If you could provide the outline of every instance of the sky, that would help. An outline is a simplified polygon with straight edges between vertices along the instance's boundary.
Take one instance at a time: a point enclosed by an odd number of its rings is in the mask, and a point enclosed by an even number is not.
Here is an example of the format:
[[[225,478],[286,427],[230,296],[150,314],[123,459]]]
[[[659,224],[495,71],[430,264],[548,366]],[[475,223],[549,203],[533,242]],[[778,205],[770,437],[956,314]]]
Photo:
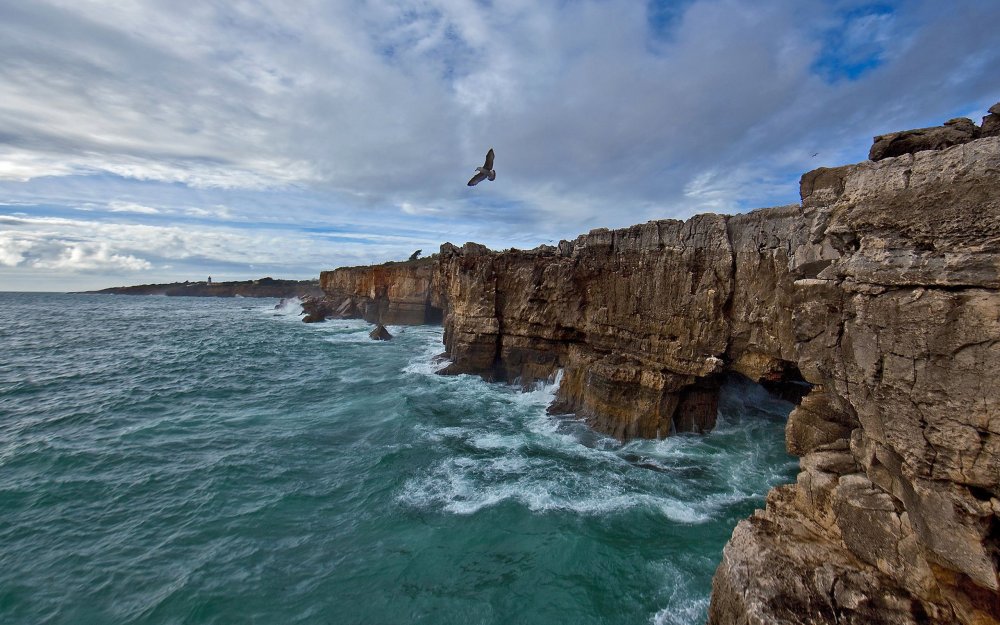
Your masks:
[[[250,0],[179,2],[172,0],[0,0],[0,291],[73,291],[123,285],[204,279],[315,278],[322,269],[403,259],[419,248],[429,255],[445,242],[477,241],[495,249],[535,247],[589,231],[705,212],[734,213],[798,201],[798,179],[808,169],[864,161],[875,134],[937,124],[964,115],[977,122],[1000,97],[1000,3],[995,0],[754,0],[502,0]],[[496,151],[496,181],[465,186],[491,146]]]

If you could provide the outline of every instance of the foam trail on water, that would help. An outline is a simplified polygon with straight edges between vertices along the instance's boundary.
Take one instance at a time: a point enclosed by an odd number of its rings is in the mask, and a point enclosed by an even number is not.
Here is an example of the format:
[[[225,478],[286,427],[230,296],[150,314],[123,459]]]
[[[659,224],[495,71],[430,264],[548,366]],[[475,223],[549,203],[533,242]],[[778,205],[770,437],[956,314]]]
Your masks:
[[[690,625],[696,623],[703,623],[706,617],[709,599],[696,591],[692,586],[690,575],[685,574],[679,567],[665,562],[662,566],[662,573],[664,580],[664,587],[669,591],[668,606],[657,611],[650,619],[651,625]]]

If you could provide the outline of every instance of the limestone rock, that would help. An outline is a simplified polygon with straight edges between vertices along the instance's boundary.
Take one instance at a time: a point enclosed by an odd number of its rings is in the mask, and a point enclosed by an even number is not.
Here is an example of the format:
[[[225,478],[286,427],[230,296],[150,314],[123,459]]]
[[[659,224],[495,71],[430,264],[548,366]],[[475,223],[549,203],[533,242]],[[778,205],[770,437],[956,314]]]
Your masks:
[[[983,118],[980,131],[980,135],[984,137],[989,136],[1000,136],[1000,102],[992,106],[989,110],[989,114]]]
[[[320,286],[328,299],[336,302],[334,309],[340,318],[362,318],[372,323],[382,323],[394,325],[410,325],[441,322],[442,306],[435,281],[437,276],[437,263],[432,257],[410,261],[371,266],[352,267],[320,272]]]
[[[773,489],[764,510],[737,525],[714,579],[709,623],[951,623],[983,625],[1000,623],[1000,387],[993,380],[1000,368],[1000,136],[989,136],[966,120],[954,120],[941,127],[882,136],[869,162],[808,172],[800,180],[801,203],[732,216],[700,215],[684,221],[661,220],[617,230],[599,229],[553,247],[496,252],[476,244],[442,245],[438,259],[420,267],[391,265],[324,272],[324,287],[338,315],[344,300],[355,314],[387,323],[385,316],[418,322],[435,309],[443,316],[448,373],[468,373],[525,385],[563,373],[551,411],[576,413],[596,429],[624,439],[709,430],[714,425],[716,391],[723,376],[738,373],[772,384],[800,383],[811,389],[791,414],[786,429],[787,449],[801,457],[797,482]]]
[[[381,324],[377,324],[377,326],[370,332],[369,337],[374,340],[383,341],[387,341],[392,339],[393,335],[389,333],[385,326]]]
[[[873,161],[928,150],[939,150],[971,141],[979,137],[979,128],[970,120],[966,118],[958,118],[947,121],[943,126],[909,130],[876,136],[868,158]]]
[[[330,301],[326,298],[314,297],[307,297],[302,300],[303,321],[306,323],[315,323],[324,321],[333,314]]]

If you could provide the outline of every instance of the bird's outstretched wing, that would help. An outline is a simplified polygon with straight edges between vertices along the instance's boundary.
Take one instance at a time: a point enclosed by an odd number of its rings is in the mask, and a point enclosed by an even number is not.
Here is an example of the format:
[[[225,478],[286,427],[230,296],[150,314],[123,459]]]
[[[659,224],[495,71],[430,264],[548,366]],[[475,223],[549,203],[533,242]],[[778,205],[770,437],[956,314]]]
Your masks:
[[[487,174],[483,172],[479,172],[471,178],[467,184],[467,186],[475,186],[480,182],[487,178]]]
[[[494,154],[494,149],[490,148],[486,156],[484,167],[484,169],[489,170],[493,170]]]

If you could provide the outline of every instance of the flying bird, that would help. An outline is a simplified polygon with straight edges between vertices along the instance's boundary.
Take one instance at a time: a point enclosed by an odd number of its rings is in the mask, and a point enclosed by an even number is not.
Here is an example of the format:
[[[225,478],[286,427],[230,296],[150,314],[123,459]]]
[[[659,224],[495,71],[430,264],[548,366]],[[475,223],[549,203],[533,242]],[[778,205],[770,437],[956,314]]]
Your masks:
[[[488,178],[491,181],[495,180],[496,174],[493,169],[494,151],[491,147],[486,156],[484,166],[476,168],[477,173],[471,178],[467,184],[469,186],[475,186],[480,182]]]

